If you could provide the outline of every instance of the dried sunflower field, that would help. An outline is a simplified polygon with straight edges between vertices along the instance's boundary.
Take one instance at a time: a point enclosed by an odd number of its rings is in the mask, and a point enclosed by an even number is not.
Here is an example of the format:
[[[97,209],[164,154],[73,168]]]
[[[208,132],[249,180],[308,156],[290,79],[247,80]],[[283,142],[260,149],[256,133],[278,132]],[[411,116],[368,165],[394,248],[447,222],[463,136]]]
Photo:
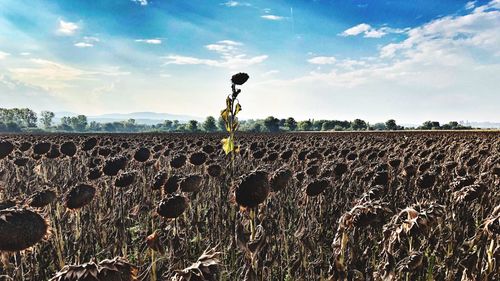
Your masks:
[[[16,135],[0,136],[0,280],[108,281],[135,280],[202,280],[500,280],[500,134],[496,132],[381,132],[377,133],[334,133],[236,134],[236,143],[241,146],[233,162],[223,151],[220,134]]]

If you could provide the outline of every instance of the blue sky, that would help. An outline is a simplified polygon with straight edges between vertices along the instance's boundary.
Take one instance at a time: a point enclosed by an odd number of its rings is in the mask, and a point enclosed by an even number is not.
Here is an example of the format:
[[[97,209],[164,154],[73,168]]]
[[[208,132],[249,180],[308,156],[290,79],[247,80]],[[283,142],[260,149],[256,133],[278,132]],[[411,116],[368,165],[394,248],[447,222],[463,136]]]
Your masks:
[[[498,75],[500,71],[500,0],[487,1],[429,0],[407,1],[344,0],[334,1],[178,1],[142,0],[76,1],[0,0],[0,96],[3,107],[29,107],[36,110],[69,111],[90,115],[144,111],[164,112],[200,116],[217,115],[230,89],[229,78],[234,72],[249,72],[251,79],[244,86],[240,101],[243,105],[242,118],[260,118],[272,115],[279,117],[346,119],[362,118],[374,122],[395,118],[399,122],[418,123],[431,119],[443,122],[453,120],[500,121]]]

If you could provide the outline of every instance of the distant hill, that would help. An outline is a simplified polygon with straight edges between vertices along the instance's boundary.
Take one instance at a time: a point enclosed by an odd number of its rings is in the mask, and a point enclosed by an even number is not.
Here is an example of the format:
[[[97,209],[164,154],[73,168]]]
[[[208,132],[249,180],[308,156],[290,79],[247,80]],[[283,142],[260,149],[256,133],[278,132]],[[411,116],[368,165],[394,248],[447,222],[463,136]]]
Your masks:
[[[468,121],[460,121],[458,123],[464,126],[469,126],[473,128],[488,129],[500,129],[500,123],[492,122],[486,122]],[[414,124],[400,124],[403,126],[407,128],[412,128],[410,127],[416,128],[422,125]],[[445,123],[441,123],[441,125],[446,124],[447,122]]]
[[[181,122],[185,122],[191,120],[203,121],[204,118],[194,116],[186,115],[181,115],[164,113],[148,112],[134,112],[132,113],[119,113],[105,114],[93,116],[87,116],[88,122],[95,121],[101,123],[125,121],[129,119],[135,119],[137,124],[145,124],[149,125],[161,123],[165,120],[178,120]],[[79,115],[72,112],[55,112],[55,116],[54,120],[56,124],[59,123],[61,118],[66,116],[73,117]]]
[[[465,126],[470,126],[474,128],[482,128],[486,129],[489,128],[493,128],[500,129],[500,123],[490,122],[483,122],[465,121],[458,122]]]

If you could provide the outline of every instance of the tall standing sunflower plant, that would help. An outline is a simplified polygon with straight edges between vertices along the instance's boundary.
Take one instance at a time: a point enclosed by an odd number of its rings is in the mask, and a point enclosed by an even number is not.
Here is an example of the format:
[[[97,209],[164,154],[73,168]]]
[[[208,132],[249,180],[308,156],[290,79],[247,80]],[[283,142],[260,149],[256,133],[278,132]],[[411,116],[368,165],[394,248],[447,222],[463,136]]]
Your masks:
[[[237,86],[241,86],[249,79],[249,75],[245,73],[238,73],[233,75],[231,79],[231,87],[232,93],[226,97],[226,107],[221,112],[221,116],[224,121],[226,130],[230,135],[226,138],[222,138],[223,150],[225,151],[226,155],[231,154],[231,170],[233,169],[235,156],[239,151],[239,146],[235,146],[235,132],[238,130],[239,126],[237,115],[242,109],[242,108],[237,98],[241,91]]]

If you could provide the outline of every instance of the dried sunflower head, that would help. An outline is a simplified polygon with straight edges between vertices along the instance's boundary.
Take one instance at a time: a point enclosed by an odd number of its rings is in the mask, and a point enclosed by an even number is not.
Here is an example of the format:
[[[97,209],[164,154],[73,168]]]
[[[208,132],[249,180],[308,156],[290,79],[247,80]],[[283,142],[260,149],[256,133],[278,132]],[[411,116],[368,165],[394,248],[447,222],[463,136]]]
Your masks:
[[[124,259],[120,257],[115,258],[110,260],[104,260],[99,263],[94,262],[90,262],[80,265],[76,265],[66,266],[49,281],[136,281],[138,272],[137,268],[129,263]]]
[[[0,251],[15,252],[24,250],[31,247],[41,241],[49,232],[49,227],[47,221],[39,214],[29,209],[15,207],[2,210],[0,210]]]
[[[391,212],[386,203],[382,202],[379,199],[374,201],[368,201],[362,202],[356,205],[349,211],[343,215],[340,219],[340,227],[344,229],[349,229],[363,227],[370,225],[379,225],[384,222],[386,215]]]
[[[268,177],[268,173],[264,171],[259,170],[246,175],[242,176],[240,181],[238,185],[235,190],[235,197],[236,201],[240,206],[245,207],[252,208],[257,206],[266,200],[270,189]]]
[[[218,280],[218,274],[220,262],[219,257],[221,253],[217,252],[215,248],[205,250],[195,263],[188,267],[182,270],[176,271],[174,276],[172,277],[172,281],[214,281]]]
[[[242,85],[249,79],[249,75],[246,73],[241,73],[241,72],[232,76],[231,81],[233,84],[238,85]]]

